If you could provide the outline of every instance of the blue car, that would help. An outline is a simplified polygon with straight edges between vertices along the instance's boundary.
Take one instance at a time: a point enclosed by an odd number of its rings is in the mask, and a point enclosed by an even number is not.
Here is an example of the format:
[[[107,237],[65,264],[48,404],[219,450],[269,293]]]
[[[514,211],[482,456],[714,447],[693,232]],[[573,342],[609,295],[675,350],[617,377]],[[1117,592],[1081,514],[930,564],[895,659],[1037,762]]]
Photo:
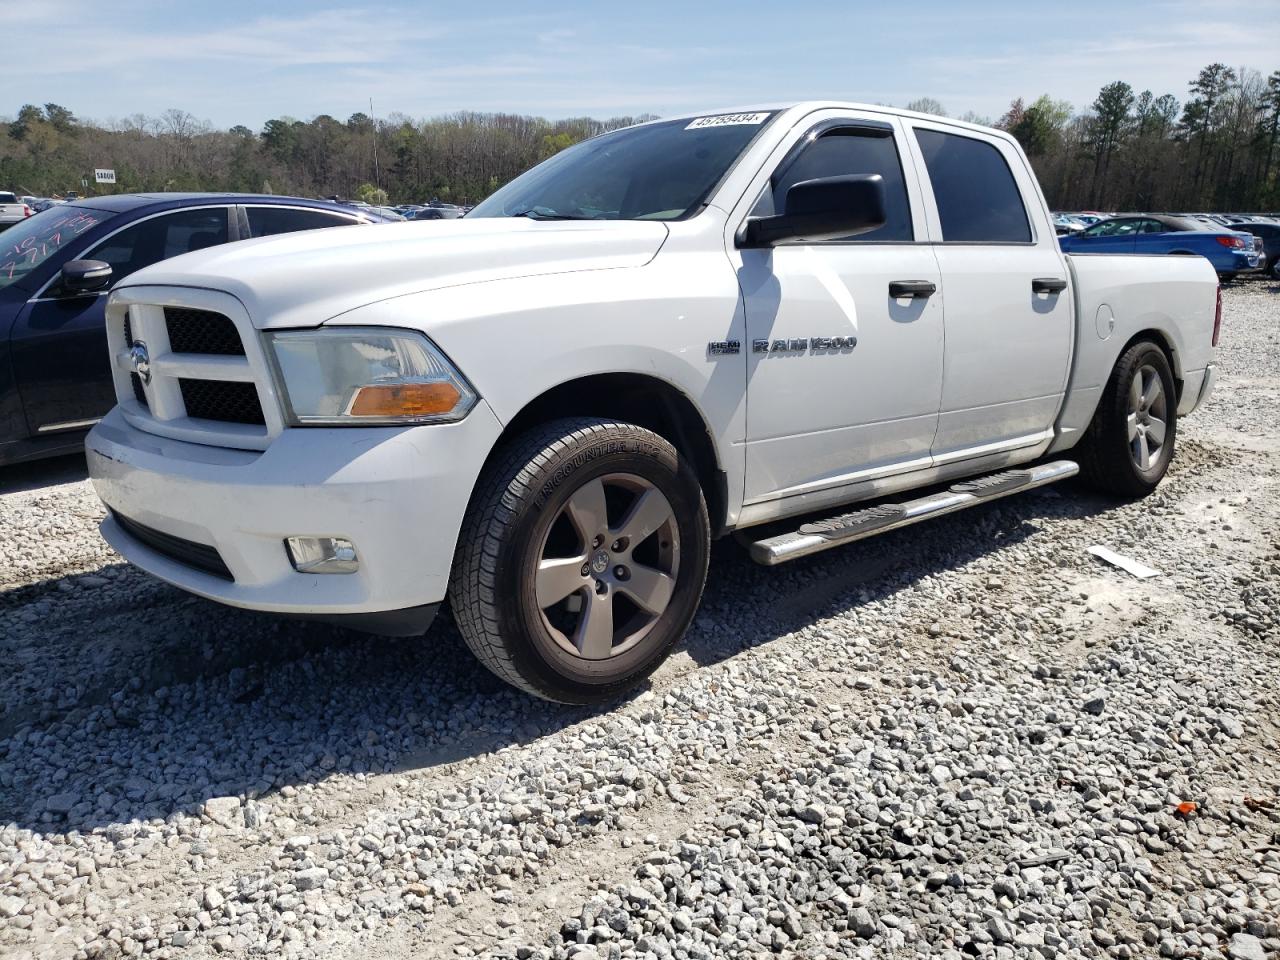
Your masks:
[[[1163,215],[1139,215],[1113,218],[1101,221],[1076,234],[1058,238],[1062,252],[1076,254],[1099,253],[1113,254],[1117,253],[1199,255],[1208,258],[1222,279],[1229,280],[1242,273],[1260,270],[1262,262],[1260,247],[1251,234],[1220,227],[1193,219]]]
[[[337,204],[284,197],[228,194],[169,194],[105,196],[52,206],[0,234],[0,464],[82,450],[84,433],[114,406],[115,396],[107,352],[104,304],[111,285],[137,270],[169,257],[237,240],[316,228],[377,222],[380,218]]]

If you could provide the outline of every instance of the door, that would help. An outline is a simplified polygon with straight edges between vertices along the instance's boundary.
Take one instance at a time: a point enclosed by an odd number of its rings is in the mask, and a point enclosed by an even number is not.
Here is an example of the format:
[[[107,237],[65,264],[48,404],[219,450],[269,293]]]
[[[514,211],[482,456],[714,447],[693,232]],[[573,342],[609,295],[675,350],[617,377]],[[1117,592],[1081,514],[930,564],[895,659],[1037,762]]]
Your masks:
[[[786,191],[796,182],[829,176],[880,174],[885,184],[887,222],[872,232],[839,240],[785,243],[770,249],[732,249],[745,304],[747,365],[746,504],[790,500],[793,507],[827,499],[847,485],[929,465],[940,400],[943,337],[942,280],[925,232],[917,184],[901,152],[902,127],[880,115],[825,111],[810,118],[775,153],[747,194],[750,216],[765,216],[784,210]],[[893,286],[913,283],[916,297]]]
[[[79,429],[101,418],[116,403],[105,334],[106,292],[74,296],[60,289],[57,277],[38,296],[28,301],[19,316],[11,338],[13,365],[31,434],[44,435]],[[228,206],[183,209],[149,217],[124,227],[82,251],[72,253],[69,259],[98,259],[113,266],[112,284],[145,266],[176,255],[228,242]]]
[[[926,184],[925,200],[945,292],[945,344],[940,413],[932,454],[936,465],[1007,451],[1042,447],[1049,441],[1065,389],[1072,342],[1074,315],[1067,268],[1035,183],[1017,150],[1001,138],[920,121],[911,121]]]

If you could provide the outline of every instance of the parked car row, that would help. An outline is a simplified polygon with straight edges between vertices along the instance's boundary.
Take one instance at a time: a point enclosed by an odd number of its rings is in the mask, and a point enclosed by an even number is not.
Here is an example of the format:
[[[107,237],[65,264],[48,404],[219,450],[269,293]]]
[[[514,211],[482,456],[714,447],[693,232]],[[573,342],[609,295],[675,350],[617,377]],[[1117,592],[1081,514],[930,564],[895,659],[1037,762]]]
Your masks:
[[[235,241],[311,229],[381,222],[377,214],[331,203],[279,196],[161,193],[105,196],[59,205],[30,216],[0,236],[0,464],[81,450],[85,432],[115,404],[105,330],[106,293],[118,282],[146,266],[182,254]],[[227,414],[212,406],[212,395],[184,397],[209,419],[220,420]],[[190,348],[168,343],[175,352],[218,350],[205,337]]]
[[[355,207],[377,214],[387,221],[454,219],[460,218],[472,209],[472,206],[464,206],[433,199],[425,204],[402,204],[393,206],[381,205],[372,205],[364,201],[356,200],[343,200],[335,195],[327,198],[329,201]]]
[[[1052,214],[1055,231],[1058,235],[1067,235],[1079,232],[1108,217],[1108,214],[1093,212],[1067,213],[1058,212]]]
[[[73,191],[66,192],[65,196],[41,197],[30,195],[16,195],[12,192],[0,191],[0,204],[25,205],[30,212],[21,217],[8,216],[0,216],[0,231],[36,213],[42,212],[52,206],[75,201],[79,196]]]
[[[1057,214],[1054,219],[1062,251],[1077,254],[1100,253],[1124,253],[1202,256],[1210,260],[1222,280],[1231,280],[1244,273],[1273,272],[1280,257],[1280,222],[1260,216],[1242,217],[1226,222],[1227,218],[1207,215],[1129,214],[1108,217],[1083,227],[1077,219],[1064,231],[1060,220],[1078,215]]]
[[[463,206],[434,199],[425,204],[404,204],[394,208],[407,220],[423,220],[458,219],[472,208],[468,206]]]

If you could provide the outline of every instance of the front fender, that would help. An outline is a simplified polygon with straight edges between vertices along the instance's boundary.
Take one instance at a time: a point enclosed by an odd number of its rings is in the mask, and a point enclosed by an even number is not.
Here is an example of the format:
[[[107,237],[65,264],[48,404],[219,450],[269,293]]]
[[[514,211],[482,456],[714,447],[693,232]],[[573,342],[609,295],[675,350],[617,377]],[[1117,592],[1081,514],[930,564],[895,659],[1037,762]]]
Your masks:
[[[508,279],[445,289],[383,301],[344,314],[336,323],[409,327],[425,331],[452,360],[506,425],[534,398],[566,382],[603,374],[637,374],[665,381],[688,398],[707,426],[731,491],[742,491],[746,372],[746,353],[710,353],[709,342],[745,339],[744,312],[736,278],[722,250],[659,257],[646,266]]]

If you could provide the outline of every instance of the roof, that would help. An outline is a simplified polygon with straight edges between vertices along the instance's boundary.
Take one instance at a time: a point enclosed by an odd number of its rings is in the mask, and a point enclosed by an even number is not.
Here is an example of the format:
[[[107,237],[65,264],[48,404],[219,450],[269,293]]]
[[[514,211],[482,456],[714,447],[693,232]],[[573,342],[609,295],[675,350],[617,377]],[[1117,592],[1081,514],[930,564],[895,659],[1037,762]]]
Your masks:
[[[181,205],[185,203],[284,203],[329,209],[338,209],[350,213],[360,213],[360,208],[330,202],[290,196],[246,193],[158,192],[145,193],[120,194],[83,198],[71,201],[69,205],[114,212],[132,211],[146,206],[166,204]]]
[[[799,117],[818,110],[833,109],[871,112],[933,122],[997,135],[1012,140],[1011,136],[1002,130],[970,123],[953,118],[921,113],[883,104],[871,104],[853,101],[815,99],[780,103],[771,103],[687,112],[647,122],[657,123],[708,116],[727,114],[769,112],[792,112]]]

